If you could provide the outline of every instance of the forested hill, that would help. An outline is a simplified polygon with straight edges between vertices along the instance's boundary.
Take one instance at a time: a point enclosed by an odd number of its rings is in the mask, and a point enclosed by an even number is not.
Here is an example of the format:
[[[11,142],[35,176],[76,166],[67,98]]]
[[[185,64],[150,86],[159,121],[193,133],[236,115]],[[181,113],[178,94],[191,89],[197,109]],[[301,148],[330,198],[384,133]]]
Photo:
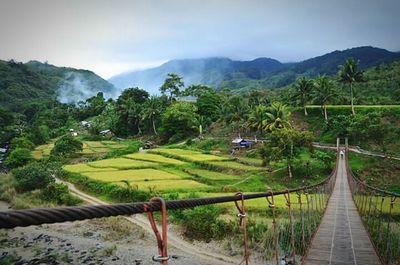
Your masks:
[[[42,63],[35,61],[31,61],[25,64],[12,61],[0,61],[0,105],[4,108],[19,112],[22,106],[34,101],[41,102],[57,99],[62,102],[73,103],[83,100],[100,92],[104,93],[105,97],[113,96],[115,90],[113,86],[105,80],[90,71],[64,67],[57,67],[46,63]]]
[[[157,93],[159,88],[168,73],[176,73],[182,76],[186,85],[199,83],[208,85],[218,89],[227,88],[241,90],[264,88],[274,88],[283,87],[294,82],[297,77],[303,75],[310,77],[314,77],[319,74],[336,74],[338,70],[338,65],[343,64],[346,59],[351,57],[359,61],[360,68],[364,69],[385,63],[389,63],[400,59],[400,53],[392,52],[383,49],[367,46],[337,51],[296,63],[282,63],[276,60],[268,58],[260,58],[250,61],[235,61],[228,58],[217,58],[195,59],[176,60],[170,61],[158,67],[145,70],[117,75],[109,80],[113,84],[120,89],[134,86],[138,86],[147,90],[152,94]]]

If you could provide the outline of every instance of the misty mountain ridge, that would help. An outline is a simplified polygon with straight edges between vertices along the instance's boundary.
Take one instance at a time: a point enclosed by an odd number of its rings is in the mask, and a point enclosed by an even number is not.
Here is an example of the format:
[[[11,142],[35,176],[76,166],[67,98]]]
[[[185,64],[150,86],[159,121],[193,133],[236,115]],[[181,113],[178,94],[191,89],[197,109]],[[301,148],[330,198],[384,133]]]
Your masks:
[[[118,92],[113,85],[90,71],[77,69],[66,67],[60,67],[36,61],[31,61],[25,64],[13,61],[4,61],[0,60],[0,102],[1,106],[9,109],[18,109],[28,101],[36,101],[42,104],[56,99],[64,103],[75,103],[79,101],[95,95],[99,92],[103,92],[105,97],[116,97]]]
[[[324,74],[333,75],[337,73],[339,65],[343,64],[347,58],[351,57],[359,61],[360,69],[365,69],[385,63],[389,63],[400,59],[400,53],[391,52],[384,49],[368,46],[364,46],[340,51],[339,50],[299,62],[289,63],[282,63],[274,59],[263,57],[248,61],[237,61],[224,57],[216,57],[197,59],[192,59],[172,60],[165,63],[158,67],[116,75],[108,80],[117,88],[122,90],[128,87],[139,87],[145,89],[151,94],[159,94],[158,90],[165,79],[168,73],[176,73],[182,77],[186,85],[197,84],[205,84],[217,89],[227,88],[241,90],[267,88],[277,88],[286,86],[294,82],[297,77],[304,75],[312,78],[320,74]]]

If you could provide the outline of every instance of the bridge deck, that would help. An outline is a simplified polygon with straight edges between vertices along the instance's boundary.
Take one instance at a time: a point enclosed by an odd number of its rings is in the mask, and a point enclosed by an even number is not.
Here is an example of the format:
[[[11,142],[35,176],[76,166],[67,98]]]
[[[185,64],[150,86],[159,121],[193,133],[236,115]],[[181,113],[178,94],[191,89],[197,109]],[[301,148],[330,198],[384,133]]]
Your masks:
[[[361,219],[354,204],[347,179],[347,175],[344,159],[340,159],[338,167],[337,177],[334,189],[321,224],[313,240],[307,256],[302,264],[309,265],[323,265],[327,264],[338,265],[358,264],[361,265],[376,265],[381,264],[379,259],[364,227]]]

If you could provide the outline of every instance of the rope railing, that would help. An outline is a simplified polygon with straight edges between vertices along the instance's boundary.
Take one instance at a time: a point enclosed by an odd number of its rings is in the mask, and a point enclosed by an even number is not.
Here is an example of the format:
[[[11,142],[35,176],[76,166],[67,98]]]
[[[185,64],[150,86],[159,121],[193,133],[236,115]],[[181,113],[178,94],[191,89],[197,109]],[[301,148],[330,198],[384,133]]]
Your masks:
[[[166,218],[168,210],[191,208],[208,205],[235,202],[239,215],[240,223],[237,229],[239,236],[243,238],[243,243],[239,243],[244,247],[242,263],[249,264],[249,258],[252,249],[262,254],[264,259],[271,260],[277,264],[297,264],[296,260],[301,260],[310,245],[312,237],[317,229],[335,184],[337,167],[337,162],[336,167],[330,176],[318,183],[293,189],[246,194],[240,193],[230,196],[185,199],[165,201],[160,198],[155,198],[147,202],[125,203],[121,204],[52,208],[46,208],[14,210],[0,212],[0,228],[11,228],[71,221],[76,221],[97,218],[124,215],[130,215],[144,213],[148,213],[151,226],[155,232],[159,248],[159,254],[152,259],[166,265],[168,259],[166,241]],[[245,201],[258,198],[266,198],[267,211],[263,214],[251,215]],[[152,213],[161,210],[163,218],[163,233],[162,238],[155,225]],[[251,222],[252,218],[264,221],[266,225],[261,227],[261,235],[256,233],[258,222]]]
[[[400,194],[383,190],[369,185],[362,181],[353,174],[348,163],[346,163],[350,186],[354,201],[365,226],[373,242],[375,248],[383,263],[389,265],[400,265]]]

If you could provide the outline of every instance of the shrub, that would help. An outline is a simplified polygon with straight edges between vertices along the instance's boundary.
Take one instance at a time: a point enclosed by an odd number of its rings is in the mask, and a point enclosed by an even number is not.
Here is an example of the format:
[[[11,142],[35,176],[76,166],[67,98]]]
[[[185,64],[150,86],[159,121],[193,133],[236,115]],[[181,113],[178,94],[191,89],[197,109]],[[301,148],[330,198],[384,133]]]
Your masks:
[[[30,150],[25,148],[17,148],[10,152],[5,161],[5,165],[10,168],[15,168],[23,166],[27,164],[32,161],[33,161],[33,158]]]
[[[13,139],[12,138],[11,145],[12,149],[20,148],[24,148],[30,150],[34,150],[35,146],[33,142],[28,139],[28,138],[24,136],[19,136],[21,137],[17,137]]]
[[[217,206],[209,205],[186,210],[182,211],[182,223],[185,231],[184,232],[185,236],[195,239],[208,241],[212,239],[221,239],[224,235],[229,234],[229,226],[223,221],[219,219],[221,211]]]
[[[51,155],[58,156],[67,157],[72,155],[76,153],[77,152],[82,151],[83,147],[83,144],[72,136],[68,134],[62,137],[55,142],[54,147],[51,151]]]
[[[82,201],[78,198],[70,194],[68,188],[65,184],[57,183],[50,183],[48,186],[43,189],[41,193],[41,197],[42,199],[60,204],[71,206],[76,205]]]
[[[16,184],[16,189],[23,192],[25,191],[29,191],[37,189],[45,188],[50,183],[54,182],[54,178],[52,177],[52,173],[45,165],[41,163],[36,162],[28,165],[24,167],[12,170],[12,173],[15,178]]]

